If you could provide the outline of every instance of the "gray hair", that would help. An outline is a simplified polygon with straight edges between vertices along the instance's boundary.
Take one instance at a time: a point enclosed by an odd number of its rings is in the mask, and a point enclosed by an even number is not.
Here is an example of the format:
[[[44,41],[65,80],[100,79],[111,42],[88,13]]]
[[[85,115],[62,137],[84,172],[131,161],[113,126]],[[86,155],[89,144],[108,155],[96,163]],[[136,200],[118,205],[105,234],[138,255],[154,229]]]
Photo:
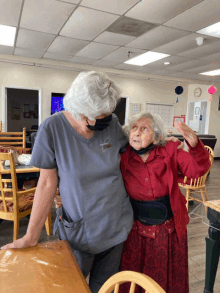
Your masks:
[[[164,124],[160,116],[156,114],[152,114],[148,112],[142,112],[132,116],[129,120],[128,125],[124,125],[123,128],[123,130],[126,136],[129,138],[129,136],[132,125],[140,119],[145,118],[149,119],[151,122],[151,126],[154,132],[154,140],[156,140],[156,145],[158,145],[162,146],[166,144],[165,138],[166,140],[167,135],[166,131],[164,127]]]
[[[88,72],[81,72],[73,82],[71,86],[66,94],[64,98],[64,106],[65,110],[69,111],[72,116],[79,121],[81,120],[80,114],[83,114],[91,120],[95,120],[96,117],[103,114],[112,113],[116,107],[120,94],[120,90],[112,80],[108,78],[106,74],[99,72],[92,71]]]

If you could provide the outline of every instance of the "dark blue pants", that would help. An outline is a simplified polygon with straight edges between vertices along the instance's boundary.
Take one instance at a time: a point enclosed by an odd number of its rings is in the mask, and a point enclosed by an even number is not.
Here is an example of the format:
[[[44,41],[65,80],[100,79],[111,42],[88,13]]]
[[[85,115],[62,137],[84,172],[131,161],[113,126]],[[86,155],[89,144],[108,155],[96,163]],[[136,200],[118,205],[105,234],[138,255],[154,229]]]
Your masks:
[[[89,282],[89,286],[92,293],[97,293],[103,284],[113,275],[119,271],[121,256],[124,242],[113,247],[98,254],[92,254],[76,250],[72,250],[78,263],[85,278],[86,278],[90,272]]]

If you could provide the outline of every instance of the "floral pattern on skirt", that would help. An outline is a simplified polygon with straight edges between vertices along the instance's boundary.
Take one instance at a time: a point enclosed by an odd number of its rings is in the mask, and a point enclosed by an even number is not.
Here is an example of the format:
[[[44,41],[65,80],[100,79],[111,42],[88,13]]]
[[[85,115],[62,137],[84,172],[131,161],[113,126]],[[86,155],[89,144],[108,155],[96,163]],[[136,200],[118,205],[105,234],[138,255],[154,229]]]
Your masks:
[[[172,219],[164,223],[155,227],[154,238],[150,235],[143,236],[143,232],[151,230],[154,227],[142,225],[140,222],[135,221],[131,231],[124,245],[121,261],[121,271],[129,270],[143,273],[150,277],[154,280],[164,289],[166,293],[189,293],[188,272],[188,257],[187,234],[186,232],[184,236],[179,243],[174,226],[173,218]],[[130,283],[125,283],[120,286],[119,293],[129,293]],[[144,293],[144,291],[138,286],[136,286],[135,293]]]

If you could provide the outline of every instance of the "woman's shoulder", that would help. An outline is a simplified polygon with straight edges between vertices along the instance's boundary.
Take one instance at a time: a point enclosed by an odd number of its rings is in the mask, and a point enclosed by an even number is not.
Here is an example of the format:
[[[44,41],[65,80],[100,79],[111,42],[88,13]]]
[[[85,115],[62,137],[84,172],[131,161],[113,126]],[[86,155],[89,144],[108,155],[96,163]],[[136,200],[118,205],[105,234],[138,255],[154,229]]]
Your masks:
[[[163,154],[166,153],[170,154],[176,152],[177,150],[177,148],[180,142],[179,141],[175,142],[171,141],[168,141],[165,145],[161,146],[157,146],[157,152],[159,152]]]

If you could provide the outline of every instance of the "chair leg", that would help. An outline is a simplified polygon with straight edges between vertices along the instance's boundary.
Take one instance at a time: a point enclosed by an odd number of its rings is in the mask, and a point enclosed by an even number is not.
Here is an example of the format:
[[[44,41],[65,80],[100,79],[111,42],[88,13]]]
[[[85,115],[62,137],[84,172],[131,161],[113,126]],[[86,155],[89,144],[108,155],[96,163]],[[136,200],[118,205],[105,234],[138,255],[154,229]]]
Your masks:
[[[47,235],[51,235],[51,211],[50,211],[47,218],[45,223],[45,227],[46,229]]]
[[[14,221],[14,226],[13,237],[13,241],[17,240],[18,239],[19,229],[19,220],[17,217]]]
[[[204,194],[202,189],[200,189],[200,191],[203,203],[206,201],[205,198]]]
[[[186,202],[187,200],[186,206],[188,212],[189,200],[189,189],[186,189]]]
[[[206,200],[207,202],[209,200],[207,190],[205,186],[204,188],[204,192]]]

